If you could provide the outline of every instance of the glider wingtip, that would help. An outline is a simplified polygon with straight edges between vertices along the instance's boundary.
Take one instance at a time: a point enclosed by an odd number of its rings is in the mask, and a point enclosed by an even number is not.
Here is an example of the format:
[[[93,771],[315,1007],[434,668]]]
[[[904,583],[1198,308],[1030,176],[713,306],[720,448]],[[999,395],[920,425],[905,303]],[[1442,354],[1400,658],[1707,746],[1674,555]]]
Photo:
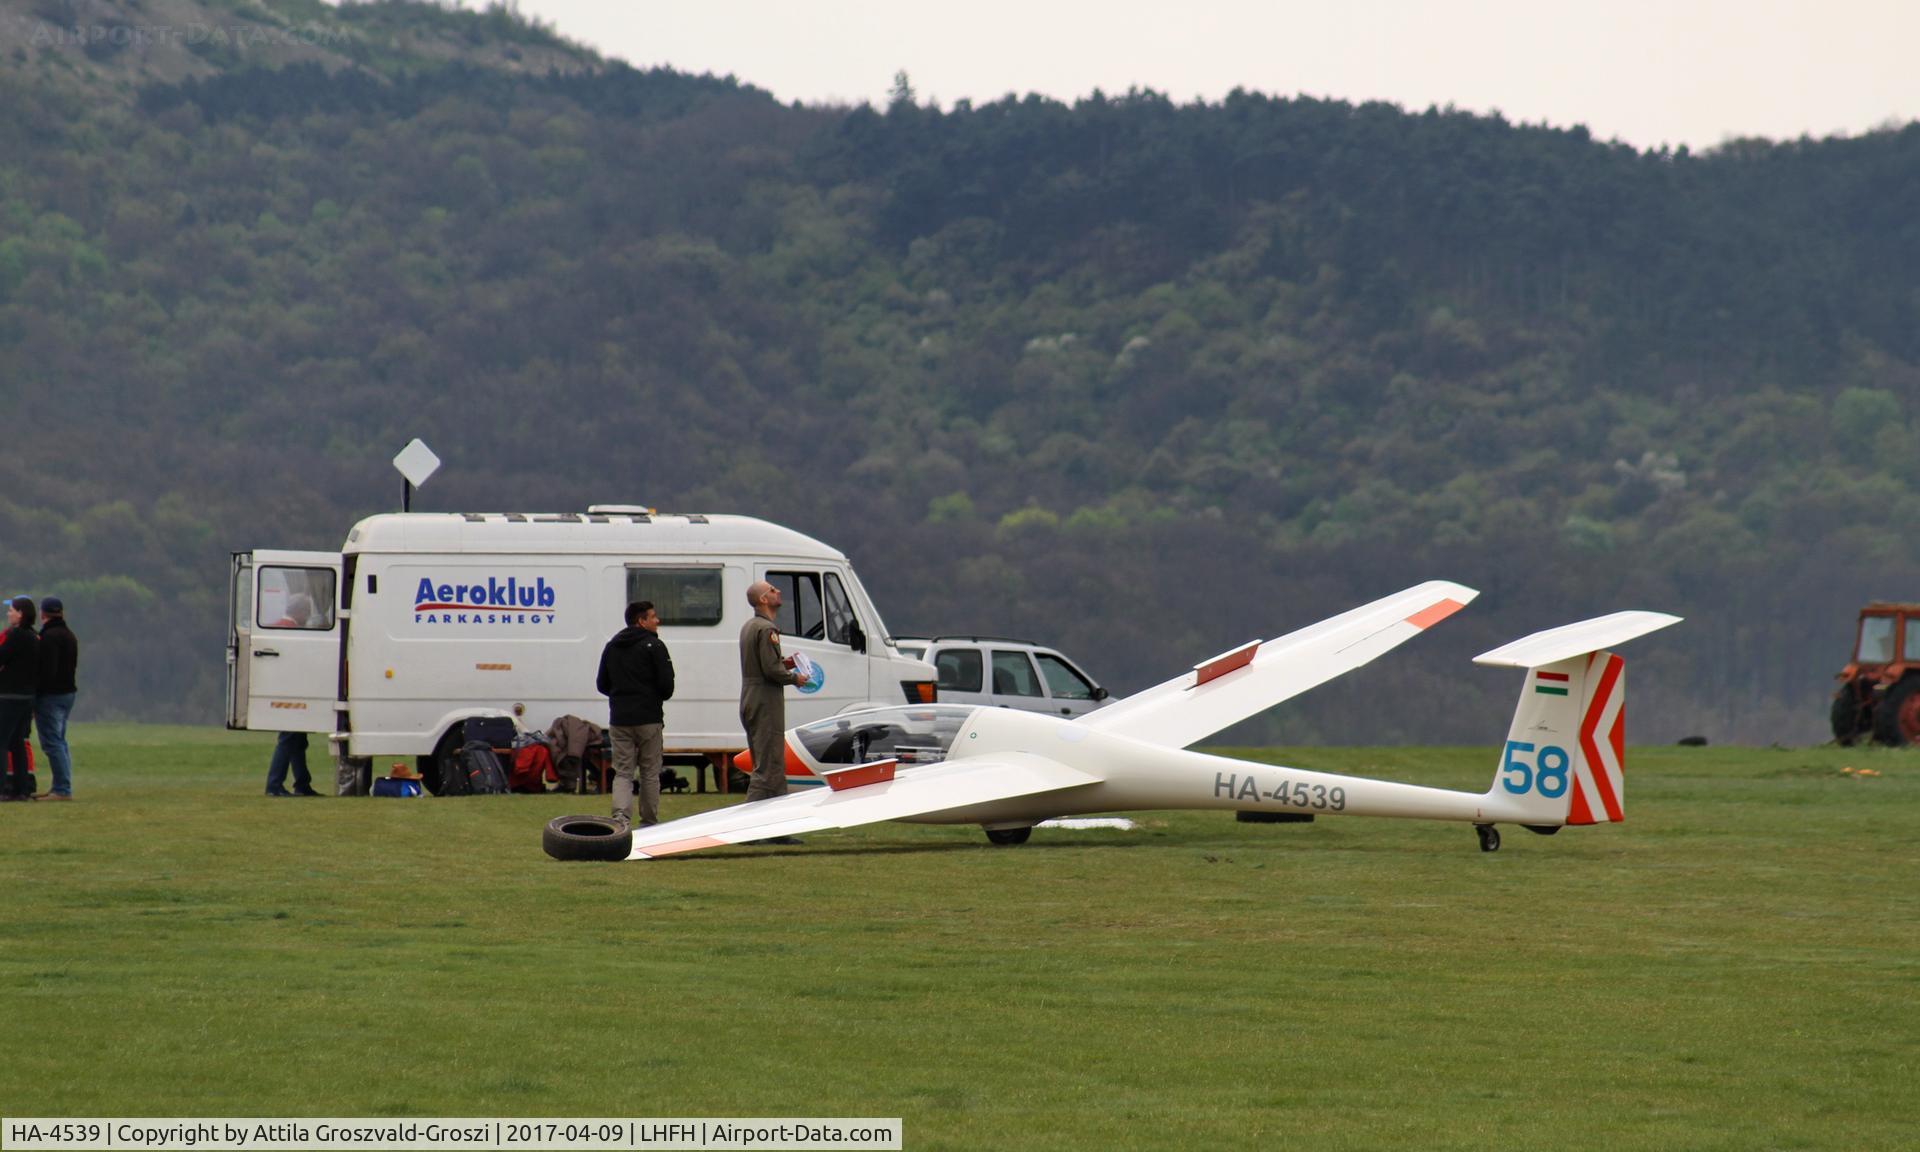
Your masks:
[[[1424,630],[1445,619],[1465,607],[1465,601],[1448,596],[1440,599],[1405,618],[1408,623],[1419,629]]]

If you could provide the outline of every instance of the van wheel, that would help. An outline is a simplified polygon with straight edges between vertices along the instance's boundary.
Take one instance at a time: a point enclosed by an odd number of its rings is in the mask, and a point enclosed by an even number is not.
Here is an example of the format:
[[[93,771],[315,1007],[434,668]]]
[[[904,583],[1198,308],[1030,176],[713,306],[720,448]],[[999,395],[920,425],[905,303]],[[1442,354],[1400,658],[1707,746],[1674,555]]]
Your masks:
[[[607,817],[584,815],[558,816],[546,825],[542,836],[543,850],[553,859],[565,861],[621,861],[627,859],[632,849],[632,831]]]
[[[995,845],[1004,846],[1018,845],[1027,842],[1033,829],[1029,826],[1016,828],[996,829],[989,828],[984,830],[989,841]]]
[[[460,726],[456,725],[444,733],[431,756],[417,757],[417,765],[425,790],[434,795],[439,795],[444,772],[453,769],[462,746]]]

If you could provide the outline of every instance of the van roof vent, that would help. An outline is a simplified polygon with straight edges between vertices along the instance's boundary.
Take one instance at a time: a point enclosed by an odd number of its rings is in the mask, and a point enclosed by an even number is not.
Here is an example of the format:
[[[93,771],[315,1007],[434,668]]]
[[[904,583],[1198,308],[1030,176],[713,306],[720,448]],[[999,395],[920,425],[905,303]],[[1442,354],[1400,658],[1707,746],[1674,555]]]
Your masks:
[[[648,506],[629,504],[597,504],[590,506],[587,510],[589,514],[646,516],[650,517],[657,514],[656,509]]]

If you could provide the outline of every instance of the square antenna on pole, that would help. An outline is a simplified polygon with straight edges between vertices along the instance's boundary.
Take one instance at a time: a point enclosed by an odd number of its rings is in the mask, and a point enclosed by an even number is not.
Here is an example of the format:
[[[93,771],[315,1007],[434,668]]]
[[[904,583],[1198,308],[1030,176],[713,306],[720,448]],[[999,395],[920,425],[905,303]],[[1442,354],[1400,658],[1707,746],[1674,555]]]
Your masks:
[[[417,487],[423,486],[426,481],[440,466],[441,461],[422,440],[415,438],[393,459],[393,463],[410,485]]]
[[[422,440],[415,438],[394,458],[393,464],[402,474],[405,481],[403,488],[403,512],[410,511],[411,495],[414,488],[422,485],[437,469],[441,462]]]

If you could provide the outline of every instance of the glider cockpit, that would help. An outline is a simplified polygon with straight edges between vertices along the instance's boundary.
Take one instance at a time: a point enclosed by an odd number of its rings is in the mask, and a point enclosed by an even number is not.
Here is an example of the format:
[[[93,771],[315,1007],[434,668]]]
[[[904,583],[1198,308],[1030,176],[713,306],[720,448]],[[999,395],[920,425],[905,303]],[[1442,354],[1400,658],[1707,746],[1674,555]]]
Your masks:
[[[810,768],[859,765],[887,759],[897,760],[902,767],[943,762],[977,707],[956,705],[910,705],[869,710],[829,718],[795,729],[789,735],[789,743],[803,761],[811,761]]]

